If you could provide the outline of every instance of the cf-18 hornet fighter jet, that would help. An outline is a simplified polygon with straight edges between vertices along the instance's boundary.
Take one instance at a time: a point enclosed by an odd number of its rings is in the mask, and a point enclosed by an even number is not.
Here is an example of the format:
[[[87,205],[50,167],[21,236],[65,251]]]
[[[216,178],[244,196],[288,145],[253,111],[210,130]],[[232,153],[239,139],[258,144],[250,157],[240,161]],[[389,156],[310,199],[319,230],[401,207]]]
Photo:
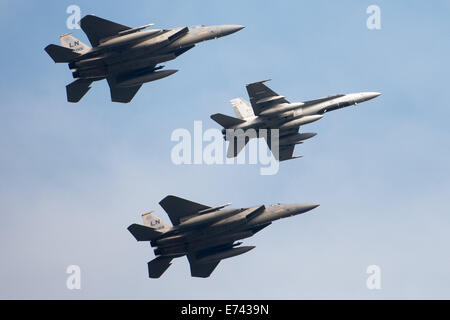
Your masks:
[[[211,207],[173,196],[167,196],[159,204],[167,213],[173,226],[169,225],[152,213],[142,214],[144,225],[136,224],[129,225],[128,229],[137,241],[149,241],[154,250],[156,258],[148,263],[149,278],[159,278],[168,268],[171,264],[172,259],[187,256],[190,265],[192,277],[209,277],[221,260],[243,254],[254,248],[253,246],[239,246],[243,243],[235,241],[250,237],[270,225],[272,221],[304,213],[317,207],[319,204],[279,204],[267,207],[260,205],[248,208],[223,209],[231,204]]]
[[[299,133],[300,126],[319,120],[328,112],[357,104],[375,98],[381,94],[377,92],[365,92],[346,94],[339,94],[309,101],[290,103],[285,97],[278,94],[264,84],[267,80],[248,84],[246,88],[250,99],[250,103],[240,97],[230,101],[238,118],[232,117],[218,113],[211,116],[212,119],[223,127],[224,139],[231,142],[228,148],[227,157],[232,158],[237,156],[251,138],[259,138],[259,129],[268,129],[264,137],[275,158],[280,161],[298,158],[293,155],[295,145],[303,143],[303,141],[316,135],[316,133]],[[278,143],[271,138],[271,129],[278,129]]]
[[[91,15],[87,15],[80,20],[80,26],[87,36],[93,48],[91,48],[69,34],[60,37],[62,46],[51,44],[44,49],[56,63],[68,63],[73,75],[74,82],[66,86],[68,102],[78,102],[88,91],[92,82],[107,79],[110,88],[112,101],[126,103],[131,101],[143,83],[160,79],[171,75],[179,70],[160,70],[165,66],[157,66],[158,64],[172,60],[194,47],[196,43],[225,36],[241,30],[245,26],[237,25],[201,26],[189,28],[185,27],[170,29],[147,29],[151,24],[133,28]]]

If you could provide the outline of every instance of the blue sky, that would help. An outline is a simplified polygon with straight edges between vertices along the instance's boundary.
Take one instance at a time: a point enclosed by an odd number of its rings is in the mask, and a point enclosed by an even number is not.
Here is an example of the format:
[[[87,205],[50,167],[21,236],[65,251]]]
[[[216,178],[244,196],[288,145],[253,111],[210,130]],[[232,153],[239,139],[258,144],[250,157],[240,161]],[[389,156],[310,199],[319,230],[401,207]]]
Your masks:
[[[448,97],[450,1],[205,1],[137,1],[106,3],[87,1],[6,1],[0,4],[3,45],[0,84],[0,243],[0,298],[57,298],[186,299],[213,298],[311,299],[450,298],[449,212],[450,186],[450,141]],[[79,104],[67,104],[64,86],[72,80],[66,65],[55,65],[43,50],[48,43],[58,43],[58,36],[66,32],[67,6],[79,5],[83,14],[94,14],[132,27],[152,23],[165,28],[190,25],[243,24],[247,28],[229,37],[200,44],[195,49],[166,64],[168,68],[181,70],[171,77],[144,85],[131,104],[112,104],[106,82],[96,83]],[[383,96],[355,107],[327,114],[321,121],[305,126],[304,131],[319,133],[295,150],[305,158],[282,163],[276,176],[261,176],[257,165],[227,166],[173,165],[170,158],[172,130],[179,128],[193,129],[194,120],[202,120],[205,128],[218,127],[208,116],[217,112],[233,114],[228,100],[241,96],[246,98],[245,83],[271,78],[270,87],[294,102],[337,93],[380,91]],[[222,262],[209,279],[191,279],[187,260],[178,258],[160,280],[148,280],[146,264],[154,255],[146,243],[136,243],[125,227],[140,220],[140,214],[149,210],[168,220],[157,202],[170,193],[213,206],[228,202],[241,207],[259,204],[315,202],[322,206],[304,215],[277,222],[244,243],[257,246],[250,253]],[[366,289],[366,266],[378,264],[382,271],[381,290]],[[366,29],[366,8],[373,3],[381,7],[381,30]],[[81,266],[81,290],[66,289],[66,267],[73,264]],[[81,30],[73,30],[74,36],[88,42]]]

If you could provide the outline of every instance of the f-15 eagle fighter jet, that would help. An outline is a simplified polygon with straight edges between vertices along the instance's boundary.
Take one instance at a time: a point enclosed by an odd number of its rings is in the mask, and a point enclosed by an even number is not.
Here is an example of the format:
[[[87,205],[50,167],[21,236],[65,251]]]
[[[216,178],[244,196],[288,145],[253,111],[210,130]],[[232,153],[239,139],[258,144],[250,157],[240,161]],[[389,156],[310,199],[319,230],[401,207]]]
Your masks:
[[[279,204],[267,207],[260,205],[248,208],[223,209],[231,204],[211,207],[174,196],[167,196],[159,203],[169,216],[173,227],[151,213],[142,215],[144,225],[133,224],[128,227],[129,232],[134,236],[137,241],[148,241],[153,248],[156,258],[148,262],[149,278],[159,278],[169,267],[174,258],[187,256],[190,266],[192,276],[205,278],[210,276],[221,260],[239,255],[252,250],[255,246],[239,246],[243,243],[236,241],[250,237],[270,225],[272,221],[301,214],[316,208],[319,204]]]
[[[147,29],[151,24],[133,28],[91,15],[87,15],[80,20],[80,25],[90,41],[92,48],[69,34],[60,37],[61,46],[51,44],[44,49],[56,63],[68,63],[70,69],[75,80],[70,84],[66,86],[68,102],[78,102],[89,90],[92,82],[107,79],[110,88],[112,101],[126,103],[131,101],[143,83],[157,80],[173,74],[179,70],[160,70],[165,66],[158,66],[158,64],[172,60],[194,47],[197,43],[229,35],[240,30],[245,26],[237,25],[226,25],[212,26],[182,27],[171,29]]]

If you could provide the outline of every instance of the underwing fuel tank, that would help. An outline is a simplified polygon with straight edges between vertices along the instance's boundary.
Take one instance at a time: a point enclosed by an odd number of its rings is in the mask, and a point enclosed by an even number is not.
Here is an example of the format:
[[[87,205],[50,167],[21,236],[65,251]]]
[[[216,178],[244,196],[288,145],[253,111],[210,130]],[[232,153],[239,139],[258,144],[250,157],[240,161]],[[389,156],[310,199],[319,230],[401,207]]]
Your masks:
[[[88,79],[101,77],[105,77],[107,76],[107,72],[106,68],[102,67],[102,68],[82,69],[73,71],[72,74],[73,78],[83,78]]]
[[[306,140],[311,138],[317,135],[316,133],[298,133],[291,135],[283,136],[279,138],[279,143],[282,144],[286,144],[298,142]]]
[[[147,68],[160,63],[169,61],[174,59],[177,57],[173,54],[162,55],[149,57],[144,57],[142,58],[129,60],[124,62],[115,63],[108,66],[108,71],[111,73],[118,73],[141,69],[143,68]]]
[[[255,246],[245,246],[241,247],[238,247],[215,253],[202,257],[198,259],[198,263],[209,263],[233,257],[239,255],[243,254],[255,248]]]
[[[161,71],[155,71],[157,72],[152,71],[144,74],[122,80],[117,81],[117,86],[120,87],[131,87],[139,85],[167,77],[177,72],[179,70],[165,70]]]

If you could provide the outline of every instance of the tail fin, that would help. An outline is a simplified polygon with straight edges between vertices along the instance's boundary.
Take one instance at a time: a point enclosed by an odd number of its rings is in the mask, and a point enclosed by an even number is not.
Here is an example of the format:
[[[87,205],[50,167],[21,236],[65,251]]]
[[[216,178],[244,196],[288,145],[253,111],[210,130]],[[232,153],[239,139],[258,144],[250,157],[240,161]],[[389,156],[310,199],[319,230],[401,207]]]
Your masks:
[[[156,216],[151,212],[142,215],[142,217],[144,225],[148,227],[156,230],[161,232],[165,232],[172,228],[170,226],[160,218]]]
[[[244,136],[243,138],[233,137],[233,138],[230,142],[227,151],[227,158],[232,158],[237,157],[242,150],[243,150],[250,139],[248,137]]]
[[[249,102],[248,102],[242,98],[235,98],[230,101],[237,117],[240,119],[249,119],[255,117],[254,111]]]
[[[79,102],[84,95],[90,90],[90,86],[92,82],[93,81],[82,79],[78,79],[66,86],[67,96],[67,100],[70,102]]]
[[[242,123],[244,123],[247,121],[240,119],[235,118],[222,114],[218,113],[211,116],[211,119],[218,123],[219,124],[226,129]]]
[[[45,50],[49,56],[53,59],[55,63],[66,63],[70,62],[79,56],[80,54],[70,49],[56,45],[52,44],[46,47]]]
[[[143,224],[145,225],[133,224],[128,227],[128,231],[135,237],[137,241],[151,241],[157,238],[169,230],[171,227],[161,219],[152,214],[152,212],[142,214]]]
[[[62,46],[71,50],[79,54],[84,54],[88,52],[91,48],[76,38],[74,37],[69,33],[64,35],[60,36],[60,41]]]

